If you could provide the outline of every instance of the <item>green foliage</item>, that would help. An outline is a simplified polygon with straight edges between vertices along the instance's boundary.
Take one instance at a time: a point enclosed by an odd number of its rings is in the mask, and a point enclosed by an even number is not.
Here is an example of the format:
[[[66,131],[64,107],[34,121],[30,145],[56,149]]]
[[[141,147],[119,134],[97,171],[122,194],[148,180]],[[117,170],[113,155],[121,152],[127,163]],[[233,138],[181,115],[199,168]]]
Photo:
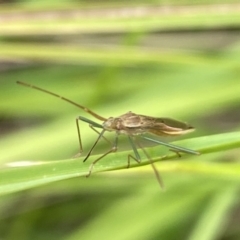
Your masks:
[[[113,22],[105,18],[76,20],[54,19],[27,21],[11,21],[7,24],[0,26],[0,53],[5,64],[1,64],[0,113],[0,196],[0,239],[129,239],[160,239],[173,240],[178,239],[201,240],[224,239],[236,240],[240,238],[239,219],[239,191],[240,173],[239,154],[240,138],[239,115],[239,70],[240,54],[238,31],[230,31],[234,27],[239,26],[239,17],[231,6],[225,13],[208,11],[190,15],[179,15],[140,17],[130,16],[128,20],[117,16]],[[132,151],[125,137],[121,135],[118,152],[107,156],[96,164],[90,177],[86,178],[90,164],[110,147],[107,142],[101,141],[91,157],[84,164],[82,160],[98,136],[85,123],[80,123],[84,150],[83,155],[77,158],[72,158],[79,150],[75,118],[80,115],[95,121],[93,117],[61,100],[29,88],[25,88],[16,84],[17,80],[28,82],[62,95],[91,109],[104,117],[118,116],[131,110],[136,113],[159,117],[170,117],[188,122],[197,128],[195,132],[184,137],[160,139],[201,152],[201,156],[196,156],[184,154],[179,158],[165,147],[158,145],[145,145],[146,149],[157,166],[165,185],[164,191],[160,190],[148,161],[144,155],[140,164],[133,161],[130,168],[126,169],[127,157]],[[40,5],[25,1],[20,9],[5,8],[5,12],[24,11],[25,7],[36,11]],[[54,7],[59,10],[66,4],[72,9],[78,5],[74,2],[60,3]],[[230,29],[219,31],[209,30],[214,26]],[[41,9],[53,9],[42,1]],[[113,141],[114,133],[108,133],[106,137]],[[179,31],[174,31],[176,27],[181,27]],[[200,28],[207,31],[195,31]],[[161,32],[165,28],[169,33]],[[106,6],[111,7],[110,1]]]

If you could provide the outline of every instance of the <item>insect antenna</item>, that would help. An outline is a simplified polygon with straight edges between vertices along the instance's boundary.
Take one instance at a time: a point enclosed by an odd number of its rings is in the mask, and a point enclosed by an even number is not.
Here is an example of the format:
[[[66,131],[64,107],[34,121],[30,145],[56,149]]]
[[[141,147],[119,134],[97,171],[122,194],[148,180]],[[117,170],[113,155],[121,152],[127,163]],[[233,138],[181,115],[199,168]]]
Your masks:
[[[74,105],[79,108],[93,116],[99,120],[104,121],[108,120],[107,119],[97,114],[86,107],[83,106],[64,97],[47,90],[41,88],[34,85],[19,81],[17,81],[17,84],[27,87],[35,89],[51,95],[61,99],[73,105]]]

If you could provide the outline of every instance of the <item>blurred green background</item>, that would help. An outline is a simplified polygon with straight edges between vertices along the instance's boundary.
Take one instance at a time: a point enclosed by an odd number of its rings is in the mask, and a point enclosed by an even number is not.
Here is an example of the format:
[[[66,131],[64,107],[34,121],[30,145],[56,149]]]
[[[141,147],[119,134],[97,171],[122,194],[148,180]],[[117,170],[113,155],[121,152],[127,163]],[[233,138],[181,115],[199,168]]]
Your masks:
[[[173,240],[177,239],[204,240],[212,239],[231,240],[240,240],[239,164],[239,145],[230,151],[219,148],[217,152],[195,156],[185,156],[156,164],[164,181],[166,190],[161,192],[150,166],[92,174],[91,178],[76,177],[83,163],[77,159],[68,160],[79,151],[75,119],[79,115],[94,120],[91,116],[61,100],[40,92],[17,85],[16,80],[28,82],[62,95],[91,109],[104,117],[117,116],[129,111],[157,117],[169,117],[189,122],[196,127],[196,132],[183,138],[192,138],[240,131],[240,5],[238,0],[220,1],[179,1],[173,0],[163,1],[69,1],[12,1],[0,1],[0,162],[0,239],[68,239],[100,239],[129,240],[150,239]],[[80,123],[85,155],[97,136],[86,124]],[[122,136],[118,153],[111,155],[109,159],[127,164],[127,154],[120,152],[130,149]],[[106,152],[110,147],[102,140],[94,154]],[[50,179],[45,166],[50,162],[54,172]],[[65,167],[71,172],[71,176],[59,171]],[[14,175],[25,182],[15,183]],[[34,164],[42,167],[40,174]],[[236,169],[235,175],[229,170]],[[30,160],[33,166],[28,166]]]

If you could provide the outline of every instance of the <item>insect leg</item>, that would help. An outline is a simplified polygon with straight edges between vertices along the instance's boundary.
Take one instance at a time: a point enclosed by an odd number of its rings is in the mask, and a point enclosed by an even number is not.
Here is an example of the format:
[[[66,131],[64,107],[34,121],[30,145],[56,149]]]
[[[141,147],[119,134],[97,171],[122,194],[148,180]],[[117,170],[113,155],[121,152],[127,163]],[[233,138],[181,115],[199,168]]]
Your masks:
[[[99,135],[100,135],[100,132],[96,130],[94,126],[90,124],[89,123],[89,127]],[[112,142],[105,137],[106,136],[102,136],[103,139],[111,145],[112,145]]]
[[[97,162],[109,154],[117,151],[118,139],[118,134],[117,134],[113,145],[111,149],[92,162],[92,164],[90,166],[88,174],[85,176],[88,177],[90,176],[94,166]],[[90,151],[91,153],[91,151],[96,145],[96,144],[101,137],[102,135],[105,131],[106,130],[102,130],[102,131],[99,136],[95,143]]]
[[[180,159],[181,155],[180,152],[174,149],[169,149],[169,151],[171,151],[175,153],[176,153],[176,154]]]
[[[82,122],[86,122],[93,126],[98,128],[102,128],[102,125],[99,124],[86,118],[79,116],[80,117],[76,118],[76,123],[78,135],[79,142],[80,154],[81,154],[83,150],[81,136],[80,131],[79,120],[84,121]]]
[[[163,142],[158,140],[143,136],[140,136],[143,138],[149,141],[160,144],[164,146],[169,147],[171,151],[178,152],[183,152],[188,154],[199,155],[200,153],[196,151],[182,147],[178,146],[168,143]]]
[[[140,161],[141,159],[136,147],[132,138],[132,137],[129,136],[131,135],[128,135],[129,141],[134,152],[135,156],[135,157],[130,154],[128,156],[128,163],[127,168],[131,167],[130,166],[130,160],[131,158],[135,160],[136,162],[140,163]]]
[[[158,182],[161,188],[164,189],[164,185],[161,177],[152,159],[145,149],[142,146],[138,141],[135,141],[136,143],[142,150],[148,159],[152,167]]]
[[[95,147],[100,139],[103,135],[106,130],[104,128],[100,133],[98,137],[95,142],[86,156],[83,161],[84,162],[88,159],[92,152]]]
[[[150,156],[147,152],[138,141],[134,138],[135,140],[135,142],[138,146],[144,153],[145,155],[148,159],[152,167],[158,182],[161,188],[164,189],[164,185],[159,173]],[[128,168],[130,164],[130,158],[132,158],[139,163],[141,159],[136,147],[132,138],[130,134],[129,135],[129,140],[133,150],[136,157],[131,156],[133,155],[128,155]]]
[[[83,150],[81,138],[80,129],[79,124],[79,120],[80,119],[76,118],[76,123],[78,135],[79,143],[79,150],[80,150],[79,154],[81,154]]]

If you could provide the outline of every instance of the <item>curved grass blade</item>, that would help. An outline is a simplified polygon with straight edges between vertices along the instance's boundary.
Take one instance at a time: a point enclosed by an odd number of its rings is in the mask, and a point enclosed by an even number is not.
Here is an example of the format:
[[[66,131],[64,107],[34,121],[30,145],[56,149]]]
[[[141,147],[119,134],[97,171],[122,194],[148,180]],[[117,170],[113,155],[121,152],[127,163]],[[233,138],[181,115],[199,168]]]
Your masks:
[[[86,176],[89,171],[89,167],[92,161],[98,157],[98,155],[94,155],[90,157],[88,162],[84,163],[81,161],[85,158],[83,157],[76,159],[53,161],[41,161],[37,162],[27,161],[21,161],[9,163],[1,166],[0,171],[0,194],[4,194],[18,191],[61,180],[75,177]],[[185,155],[181,158],[177,158],[175,153],[170,153],[166,156],[162,157],[167,149],[160,146],[146,149],[150,154],[154,162],[170,159],[177,159],[174,164],[178,163],[186,172],[204,172],[208,174],[221,175],[224,173],[235,180],[240,180],[240,164],[234,163],[226,163],[208,164],[207,162],[201,163],[202,167],[199,168],[199,162],[187,161],[183,161]],[[179,141],[174,143],[174,145],[178,145],[199,151],[202,155],[203,154],[238,148],[240,147],[240,132],[234,132],[230,133],[227,133],[201,137]],[[125,151],[111,154],[101,161],[101,164],[96,164],[92,173],[126,168],[127,162],[126,156],[133,151]],[[173,162],[167,160],[163,165],[163,171],[176,171],[173,167]],[[146,157],[142,157],[141,164],[134,163],[129,167],[133,167],[150,164]],[[161,171],[161,164],[158,169]]]

